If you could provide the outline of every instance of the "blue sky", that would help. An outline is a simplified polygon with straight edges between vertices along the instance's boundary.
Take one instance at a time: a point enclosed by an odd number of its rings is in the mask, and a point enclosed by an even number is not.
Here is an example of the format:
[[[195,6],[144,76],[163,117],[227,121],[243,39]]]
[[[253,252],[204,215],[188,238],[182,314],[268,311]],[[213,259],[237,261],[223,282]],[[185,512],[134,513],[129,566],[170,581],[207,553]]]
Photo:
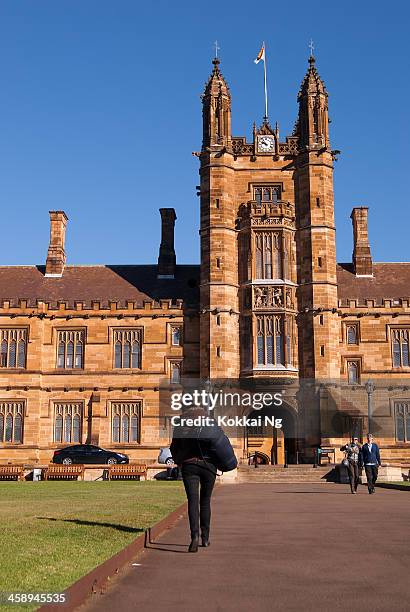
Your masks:
[[[291,132],[297,111],[296,95],[307,66],[309,38],[315,40],[317,66],[330,94],[331,146],[342,151],[335,168],[335,185],[338,261],[350,261],[352,248],[350,212],[353,205],[368,205],[370,237],[374,259],[381,261],[409,261],[408,240],[410,219],[408,190],[409,162],[409,7],[406,1],[329,3],[324,1],[287,3],[233,0],[139,2],[135,0],[0,0],[0,193],[2,228],[0,264],[34,264],[44,262],[49,238],[48,210],[64,209],[70,218],[67,239],[68,263],[156,263],[160,233],[159,207],[174,206],[177,212],[176,245],[179,264],[199,262],[198,205],[195,188],[198,183],[198,160],[190,154],[201,147],[201,92],[211,69],[212,43],[217,38],[221,48],[221,68],[232,90],[233,134],[250,136],[254,119],[259,123],[263,114],[263,68],[252,63],[263,39],[267,44],[270,121],[279,121],[282,139]]]

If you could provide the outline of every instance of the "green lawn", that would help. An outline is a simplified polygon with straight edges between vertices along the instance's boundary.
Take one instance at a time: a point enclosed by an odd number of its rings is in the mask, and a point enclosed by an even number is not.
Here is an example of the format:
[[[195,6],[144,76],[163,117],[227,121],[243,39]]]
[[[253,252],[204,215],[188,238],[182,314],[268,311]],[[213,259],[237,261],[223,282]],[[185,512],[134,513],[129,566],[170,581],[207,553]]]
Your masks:
[[[182,484],[178,482],[133,481],[111,482],[62,482],[0,482],[1,543],[0,550],[0,592],[60,592],[80,577],[127,545],[145,529],[155,523],[181,504],[185,498]]]

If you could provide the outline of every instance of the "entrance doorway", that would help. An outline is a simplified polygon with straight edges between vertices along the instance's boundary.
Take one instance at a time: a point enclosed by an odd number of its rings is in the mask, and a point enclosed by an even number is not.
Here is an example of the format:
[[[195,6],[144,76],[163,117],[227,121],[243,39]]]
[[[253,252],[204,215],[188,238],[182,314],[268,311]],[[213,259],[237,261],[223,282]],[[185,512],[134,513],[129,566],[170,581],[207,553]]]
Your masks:
[[[261,417],[262,423],[257,425],[247,426],[245,433],[245,444],[247,456],[250,463],[254,463],[256,460],[259,464],[274,465],[282,465],[298,462],[297,443],[295,423],[295,418],[289,409],[282,407],[280,408],[264,408],[261,410],[254,410],[248,416],[248,418],[254,418]],[[265,424],[264,417],[266,416],[278,418],[282,419],[282,428],[276,428],[270,424]]]

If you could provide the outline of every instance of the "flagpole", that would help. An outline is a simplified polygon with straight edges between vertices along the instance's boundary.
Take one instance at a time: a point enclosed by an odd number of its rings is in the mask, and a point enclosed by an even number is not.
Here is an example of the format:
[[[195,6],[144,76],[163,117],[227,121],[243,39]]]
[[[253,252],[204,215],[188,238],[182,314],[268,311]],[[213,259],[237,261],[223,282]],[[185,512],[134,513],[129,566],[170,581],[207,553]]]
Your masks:
[[[265,42],[263,42],[264,52],[264,82],[265,102],[265,116],[266,122],[268,119],[268,111],[267,90],[267,85],[266,64],[266,49]]]

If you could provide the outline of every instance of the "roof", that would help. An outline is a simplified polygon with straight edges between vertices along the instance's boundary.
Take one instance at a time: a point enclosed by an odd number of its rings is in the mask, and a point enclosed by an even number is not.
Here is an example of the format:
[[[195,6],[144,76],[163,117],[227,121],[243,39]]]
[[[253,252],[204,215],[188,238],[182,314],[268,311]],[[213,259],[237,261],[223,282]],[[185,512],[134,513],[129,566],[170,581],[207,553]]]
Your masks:
[[[199,265],[177,265],[174,279],[157,279],[157,265],[119,265],[79,266],[71,265],[66,267],[61,278],[44,277],[45,266],[0,266],[0,304],[5,300],[10,300],[11,306],[17,307],[20,299],[26,299],[29,307],[35,307],[38,300],[48,302],[51,307],[56,307],[58,301],[66,301],[69,309],[74,307],[74,301],[84,301],[86,309],[91,307],[91,301],[99,301],[102,308],[109,307],[109,301],[119,301],[119,307],[125,307],[127,301],[134,301],[137,307],[143,306],[145,300],[173,299],[172,300],[182,299],[186,305],[198,308],[199,302]]]
[[[410,297],[410,262],[400,263],[391,262],[393,263],[373,263],[373,277],[355,277],[354,270],[352,263],[342,263],[337,265],[338,298],[344,300],[350,299],[357,300],[374,299],[379,302],[385,299],[397,299]]]
[[[0,266],[0,304],[5,300],[9,300],[12,307],[18,307],[20,299],[26,299],[29,307],[35,307],[38,300],[49,303],[51,308],[56,307],[58,301],[66,301],[69,309],[74,307],[74,301],[84,302],[86,308],[91,308],[91,301],[99,301],[102,308],[108,307],[110,301],[119,301],[119,307],[125,307],[127,301],[134,301],[137,307],[142,307],[145,300],[169,299],[173,300],[182,299],[187,307],[199,308],[199,285],[200,269],[199,265],[176,265],[175,279],[157,279],[157,265],[122,265],[76,266],[66,266],[62,278],[48,278],[44,276],[45,266]],[[337,265],[338,298],[342,300],[359,300],[374,299],[379,302],[385,299],[410,298],[410,262],[408,263],[373,263],[373,277],[356,277],[351,263],[342,263]]]

